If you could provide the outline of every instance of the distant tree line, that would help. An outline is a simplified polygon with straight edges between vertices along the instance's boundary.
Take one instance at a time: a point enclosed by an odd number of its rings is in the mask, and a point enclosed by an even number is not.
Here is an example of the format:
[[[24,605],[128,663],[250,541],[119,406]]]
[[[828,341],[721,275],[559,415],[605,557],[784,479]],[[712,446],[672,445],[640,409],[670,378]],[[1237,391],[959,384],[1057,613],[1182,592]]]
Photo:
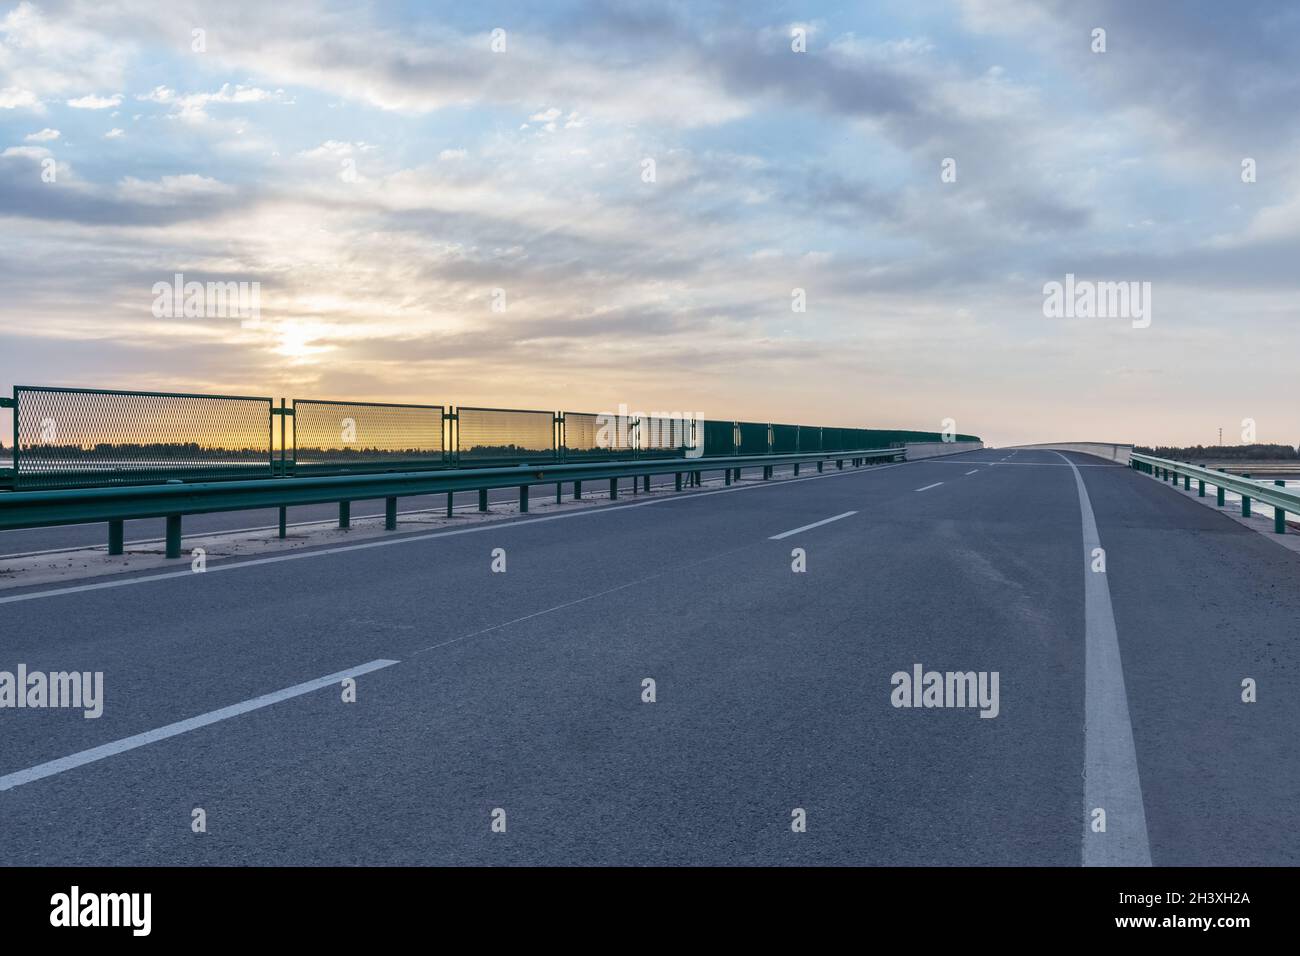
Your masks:
[[[1255,461],[1278,460],[1300,460],[1300,454],[1295,447],[1283,444],[1246,444],[1248,445],[1182,446],[1135,446],[1133,450],[1139,453],[1177,460],[1250,460]]]

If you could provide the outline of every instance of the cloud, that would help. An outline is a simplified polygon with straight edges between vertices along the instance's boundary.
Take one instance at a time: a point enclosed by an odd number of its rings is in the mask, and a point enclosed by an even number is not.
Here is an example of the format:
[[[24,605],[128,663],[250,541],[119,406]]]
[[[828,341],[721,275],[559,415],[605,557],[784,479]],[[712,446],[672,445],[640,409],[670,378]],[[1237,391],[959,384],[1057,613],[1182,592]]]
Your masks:
[[[121,138],[125,136],[125,131],[120,128],[113,128],[104,134],[104,138],[111,139]]]
[[[40,106],[40,101],[31,91],[13,87],[0,88],[0,109],[11,109],[23,107],[34,108]]]
[[[59,129],[45,128],[40,131],[28,134],[24,138],[26,142],[42,142],[56,140],[61,136]]]
[[[123,86],[126,64],[134,53],[135,45],[131,36],[115,36],[88,26],[87,9],[67,11],[67,15],[49,17],[32,3],[20,2],[0,20],[0,87],[16,86],[37,96],[61,96],[90,89],[119,88]],[[95,11],[111,17],[111,12],[102,9]]]
[[[169,105],[173,107],[173,114],[182,119],[193,122],[201,122],[208,119],[207,108],[212,104],[245,104],[275,102],[292,102],[282,89],[270,91],[256,87],[225,83],[217,91],[180,94],[165,85],[158,85],[149,92],[135,97],[140,101]]]
[[[96,110],[113,108],[119,106],[124,98],[121,94],[115,94],[109,97],[103,97],[93,94],[89,94],[84,96],[67,100],[65,104],[72,108]]]

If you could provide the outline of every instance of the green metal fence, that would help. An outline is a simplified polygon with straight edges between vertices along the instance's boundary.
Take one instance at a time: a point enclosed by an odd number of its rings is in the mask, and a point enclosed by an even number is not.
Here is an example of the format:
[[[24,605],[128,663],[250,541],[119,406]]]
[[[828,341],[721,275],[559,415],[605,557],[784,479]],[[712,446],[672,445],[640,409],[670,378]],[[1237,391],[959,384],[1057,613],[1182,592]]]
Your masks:
[[[745,455],[765,455],[769,453],[769,427],[766,423],[736,422],[736,454]]]
[[[683,419],[645,416],[638,419],[636,429],[638,457],[677,457],[686,455],[690,449],[695,447],[694,422],[690,419]]]
[[[384,471],[445,467],[448,462],[444,439],[444,407],[439,405],[411,405],[308,400],[295,399],[293,403],[293,469],[296,474],[363,470]]]
[[[554,412],[459,406],[455,411],[457,444],[456,453],[458,462],[479,465],[502,463],[548,462],[557,460],[559,447],[556,434],[557,417]]]
[[[561,454],[564,461],[597,461],[631,457],[635,449],[635,436],[629,422],[614,415],[599,415],[591,413],[563,412],[561,416]]]
[[[272,476],[271,398],[19,386],[14,389],[14,487],[19,490],[32,490],[174,481],[268,478]]]
[[[0,407],[12,405],[16,446],[11,478],[0,468],[0,484],[9,479],[15,491],[298,475],[318,475],[542,463],[702,457],[709,458],[866,450],[942,440],[939,432],[850,428],[528,410],[295,399],[291,407],[275,407],[270,398],[18,386],[12,400],[0,399]],[[957,435],[957,441],[979,441],[975,436]]]

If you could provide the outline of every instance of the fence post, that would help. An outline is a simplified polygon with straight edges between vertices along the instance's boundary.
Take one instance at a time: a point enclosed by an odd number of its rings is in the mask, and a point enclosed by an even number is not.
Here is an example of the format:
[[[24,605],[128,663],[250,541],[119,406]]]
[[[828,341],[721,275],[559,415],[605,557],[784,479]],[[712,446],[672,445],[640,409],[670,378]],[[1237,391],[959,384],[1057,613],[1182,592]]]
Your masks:
[[[166,558],[171,559],[179,558],[181,550],[182,524],[182,515],[167,515],[166,520]]]

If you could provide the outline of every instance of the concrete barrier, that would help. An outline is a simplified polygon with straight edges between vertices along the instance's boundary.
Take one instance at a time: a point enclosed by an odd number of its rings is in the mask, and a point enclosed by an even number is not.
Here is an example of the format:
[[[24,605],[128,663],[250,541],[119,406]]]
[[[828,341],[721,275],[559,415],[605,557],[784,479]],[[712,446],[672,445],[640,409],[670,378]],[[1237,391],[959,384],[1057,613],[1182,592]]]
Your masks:
[[[1130,456],[1133,448],[1133,444],[1090,442],[1061,442],[1011,446],[1016,449],[1068,451],[1100,457],[1127,466],[1130,462]]]
[[[906,457],[909,461],[955,454],[976,450],[984,447],[982,442],[933,442],[931,443],[909,443],[905,445]]]

